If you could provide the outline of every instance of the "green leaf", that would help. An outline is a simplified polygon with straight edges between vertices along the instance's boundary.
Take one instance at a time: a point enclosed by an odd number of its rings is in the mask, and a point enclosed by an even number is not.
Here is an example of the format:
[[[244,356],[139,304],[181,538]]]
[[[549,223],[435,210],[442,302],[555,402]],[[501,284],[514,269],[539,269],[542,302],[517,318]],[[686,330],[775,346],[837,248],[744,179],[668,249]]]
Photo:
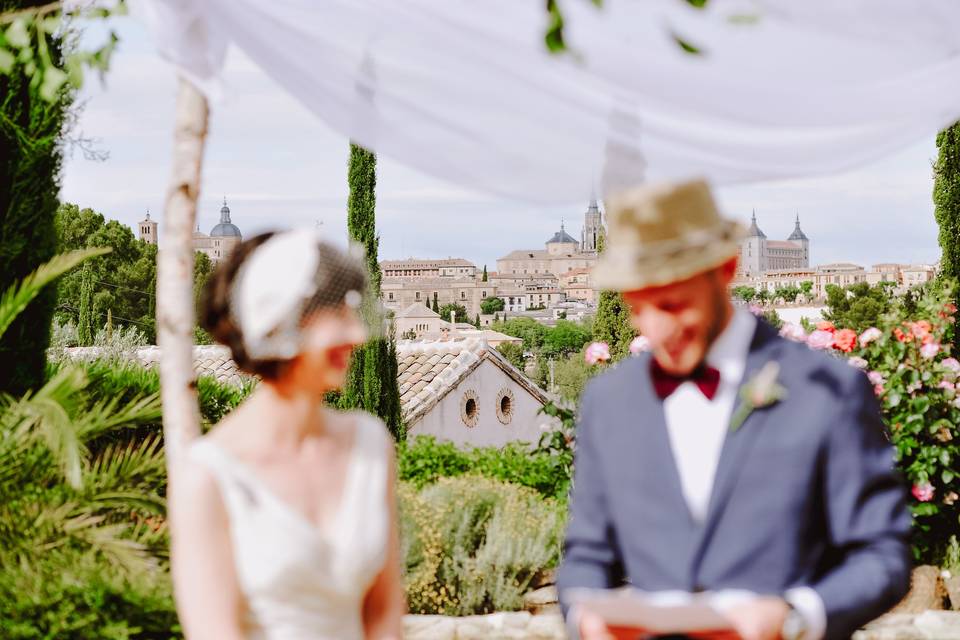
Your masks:
[[[40,93],[41,97],[48,102],[53,102],[56,98],[58,93],[68,78],[67,74],[59,68],[50,66],[44,70],[43,79],[40,89]]]
[[[912,508],[914,516],[931,516],[936,514],[939,510],[936,504],[930,502],[914,504]]]
[[[954,479],[955,475],[950,469],[946,469],[941,472],[941,479],[944,484],[948,484]]]
[[[14,47],[21,49],[29,48],[31,43],[29,32],[29,27],[26,18],[21,17],[14,20],[7,29],[4,34],[8,42]]]
[[[5,74],[10,72],[17,58],[9,51],[0,47],[0,73]]]
[[[16,318],[40,292],[42,288],[61,275],[72,269],[82,262],[90,258],[111,252],[111,248],[98,248],[70,252],[55,257],[35,270],[20,282],[9,287],[0,298],[0,338]]]

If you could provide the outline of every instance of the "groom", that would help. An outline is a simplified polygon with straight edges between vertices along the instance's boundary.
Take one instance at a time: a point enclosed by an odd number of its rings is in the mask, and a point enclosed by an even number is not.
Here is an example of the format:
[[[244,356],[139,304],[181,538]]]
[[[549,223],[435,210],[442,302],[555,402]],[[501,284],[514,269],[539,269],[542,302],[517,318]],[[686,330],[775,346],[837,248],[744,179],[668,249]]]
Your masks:
[[[570,521],[557,585],[569,624],[585,640],[636,636],[611,634],[600,618],[570,603],[569,588],[610,588],[627,584],[647,592],[745,590],[753,595],[726,613],[740,636],[748,640],[847,638],[861,625],[886,611],[905,594],[910,574],[907,540],[910,520],[871,384],[861,372],[842,361],[779,337],[770,326],[731,304],[727,289],[735,274],[741,226],[720,216],[706,183],[696,182],[638,188],[609,201],[609,242],[593,273],[598,286],[623,292],[635,328],[650,341],[651,353],[627,360],[594,379],[581,401]]]

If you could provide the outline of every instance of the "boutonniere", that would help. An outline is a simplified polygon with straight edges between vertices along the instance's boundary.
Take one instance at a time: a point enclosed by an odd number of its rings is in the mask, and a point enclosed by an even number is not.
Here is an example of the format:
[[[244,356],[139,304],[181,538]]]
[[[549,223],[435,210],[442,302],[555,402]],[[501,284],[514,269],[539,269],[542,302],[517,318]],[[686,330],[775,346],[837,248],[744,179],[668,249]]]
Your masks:
[[[741,387],[739,395],[741,401],[731,421],[731,432],[735,432],[754,410],[770,406],[784,399],[787,395],[787,391],[778,381],[780,366],[775,360],[766,363],[760,371]]]

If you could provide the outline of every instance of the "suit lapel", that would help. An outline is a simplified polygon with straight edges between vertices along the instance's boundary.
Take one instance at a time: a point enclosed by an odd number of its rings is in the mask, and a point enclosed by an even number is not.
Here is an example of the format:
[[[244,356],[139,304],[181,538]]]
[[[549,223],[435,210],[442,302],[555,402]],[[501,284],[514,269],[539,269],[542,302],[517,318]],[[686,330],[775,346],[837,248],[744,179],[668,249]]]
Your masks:
[[[763,425],[769,414],[772,407],[755,409],[736,431],[728,431],[721,450],[706,518],[702,529],[697,558],[702,557],[711,535],[735,486],[739,473],[747,462],[750,450],[763,429]],[[775,330],[765,322],[759,321],[751,344],[740,389],[746,384],[769,362],[777,359],[782,343],[777,338]],[[734,412],[741,402],[738,388]]]

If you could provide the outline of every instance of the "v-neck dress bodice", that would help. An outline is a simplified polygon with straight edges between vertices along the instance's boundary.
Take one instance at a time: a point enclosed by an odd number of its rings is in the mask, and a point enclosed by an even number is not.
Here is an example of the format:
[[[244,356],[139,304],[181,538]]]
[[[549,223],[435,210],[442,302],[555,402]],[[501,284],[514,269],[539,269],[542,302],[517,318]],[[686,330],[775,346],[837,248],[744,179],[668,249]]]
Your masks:
[[[206,437],[190,446],[189,457],[210,471],[218,485],[227,512],[236,573],[246,606],[244,623],[246,638],[253,640],[359,640],[363,638],[361,613],[364,596],[384,564],[390,516],[386,499],[387,475],[387,430],[381,421],[365,413],[353,412],[356,430],[339,504],[333,509],[331,518],[320,528],[283,501],[246,465]]]

